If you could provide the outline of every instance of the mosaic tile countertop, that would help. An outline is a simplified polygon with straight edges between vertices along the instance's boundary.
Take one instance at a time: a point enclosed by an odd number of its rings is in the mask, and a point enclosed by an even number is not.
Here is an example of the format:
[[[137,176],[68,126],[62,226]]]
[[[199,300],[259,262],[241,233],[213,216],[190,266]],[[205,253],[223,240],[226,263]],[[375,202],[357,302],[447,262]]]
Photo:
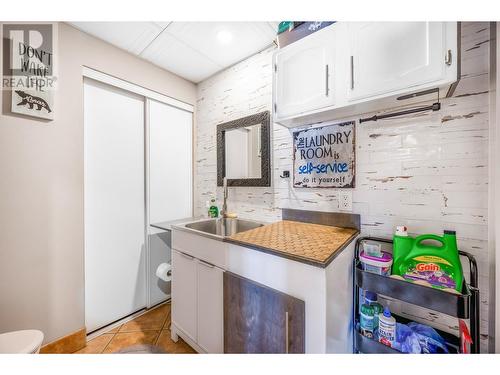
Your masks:
[[[293,260],[324,268],[352,241],[359,232],[355,229],[349,228],[342,228],[331,226],[314,224],[292,221],[281,221],[267,225],[247,231],[238,233],[226,239],[226,241],[232,243],[262,251]]]

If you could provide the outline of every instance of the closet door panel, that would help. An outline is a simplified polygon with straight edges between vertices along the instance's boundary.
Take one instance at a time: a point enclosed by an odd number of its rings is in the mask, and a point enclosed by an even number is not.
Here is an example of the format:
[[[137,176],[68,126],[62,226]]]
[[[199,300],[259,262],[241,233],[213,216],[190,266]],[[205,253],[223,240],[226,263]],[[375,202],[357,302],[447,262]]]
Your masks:
[[[164,221],[180,219],[192,216],[192,113],[152,100],[148,100],[149,112],[149,201],[150,213],[149,217],[150,223],[156,223]]]
[[[85,306],[86,328],[90,332],[141,309],[145,306],[145,219],[144,154],[144,98],[86,78],[84,82],[85,205]]]

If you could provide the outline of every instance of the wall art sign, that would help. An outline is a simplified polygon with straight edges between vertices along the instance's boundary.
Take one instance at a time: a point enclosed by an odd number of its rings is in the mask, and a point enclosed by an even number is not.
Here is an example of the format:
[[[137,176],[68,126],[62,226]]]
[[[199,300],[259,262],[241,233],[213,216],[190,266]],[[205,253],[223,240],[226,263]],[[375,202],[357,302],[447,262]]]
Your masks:
[[[294,161],[294,187],[317,188],[355,188],[355,122],[351,121],[322,127],[312,128],[297,131],[293,133]]]
[[[57,25],[52,23],[7,23],[2,25],[3,51],[4,61],[3,68],[2,89],[11,91],[11,112],[50,120],[54,119],[54,93],[56,84],[55,63],[55,40],[57,35],[56,30]]]

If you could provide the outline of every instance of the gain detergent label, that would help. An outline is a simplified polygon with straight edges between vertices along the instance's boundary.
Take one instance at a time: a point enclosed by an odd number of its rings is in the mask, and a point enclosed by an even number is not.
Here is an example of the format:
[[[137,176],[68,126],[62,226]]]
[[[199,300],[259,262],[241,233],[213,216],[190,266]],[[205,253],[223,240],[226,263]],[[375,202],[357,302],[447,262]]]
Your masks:
[[[446,260],[437,256],[431,256],[423,255],[411,259],[407,262],[403,270],[402,275],[405,279],[424,285],[440,288],[447,288],[456,289],[456,284],[454,278],[455,268]]]

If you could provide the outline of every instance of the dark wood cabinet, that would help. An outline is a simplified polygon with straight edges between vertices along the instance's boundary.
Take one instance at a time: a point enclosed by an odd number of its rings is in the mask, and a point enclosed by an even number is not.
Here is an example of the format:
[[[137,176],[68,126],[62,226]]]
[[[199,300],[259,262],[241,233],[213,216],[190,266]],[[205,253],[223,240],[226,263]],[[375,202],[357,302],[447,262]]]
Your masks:
[[[224,272],[224,353],[305,353],[305,303],[301,300],[229,272]]]

